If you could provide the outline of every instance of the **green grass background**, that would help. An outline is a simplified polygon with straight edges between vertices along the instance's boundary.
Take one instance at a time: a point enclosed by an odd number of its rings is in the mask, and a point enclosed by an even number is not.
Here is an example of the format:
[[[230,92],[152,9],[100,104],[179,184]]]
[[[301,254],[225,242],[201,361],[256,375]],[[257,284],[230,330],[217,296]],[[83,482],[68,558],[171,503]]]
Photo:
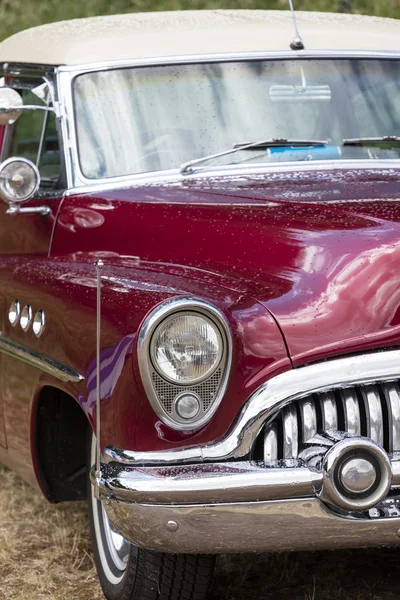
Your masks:
[[[0,0],[0,40],[22,29],[49,22],[73,18],[120,13],[165,10],[176,10],[221,8],[230,9],[240,8],[253,9],[287,9],[288,4],[287,0]],[[348,12],[396,18],[400,18],[400,0],[294,0],[296,10],[313,10],[338,12]]]

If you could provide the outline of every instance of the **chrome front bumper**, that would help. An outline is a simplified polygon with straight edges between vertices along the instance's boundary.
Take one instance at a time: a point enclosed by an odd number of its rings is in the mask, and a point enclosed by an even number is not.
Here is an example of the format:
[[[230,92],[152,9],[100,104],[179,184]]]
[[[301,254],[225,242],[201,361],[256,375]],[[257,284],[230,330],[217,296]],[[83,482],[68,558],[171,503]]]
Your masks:
[[[159,551],[186,553],[213,553],[341,548],[400,544],[400,453],[394,453],[389,456],[378,446],[365,438],[347,438],[334,444],[326,454],[331,460],[317,468],[315,461],[299,460],[287,461],[274,467],[256,466],[250,462],[250,453],[255,440],[266,420],[288,403],[314,392],[373,382],[392,381],[399,379],[400,351],[390,351],[347,358],[307,367],[277,376],[262,387],[249,400],[227,437],[211,445],[160,452],[138,453],[108,447],[105,451],[105,462],[101,467],[101,477],[96,480],[92,470],[92,480],[111,520],[118,531],[136,545]],[[383,453],[383,465],[386,469],[387,485],[378,502],[357,513],[342,509],[331,492],[334,472],[329,472],[329,463],[341,457],[337,449],[342,445],[346,452],[354,446]]]
[[[304,467],[267,469],[257,468],[245,462],[175,467],[119,467],[115,465],[103,465],[104,470],[99,489],[108,515],[119,533],[138,546],[160,551],[186,553],[216,553],[294,550],[396,545],[400,544],[400,510],[394,500],[387,500],[386,517],[374,518],[374,509],[363,518],[332,512],[316,495],[322,484],[322,474]],[[400,486],[400,460],[392,463],[392,487]]]

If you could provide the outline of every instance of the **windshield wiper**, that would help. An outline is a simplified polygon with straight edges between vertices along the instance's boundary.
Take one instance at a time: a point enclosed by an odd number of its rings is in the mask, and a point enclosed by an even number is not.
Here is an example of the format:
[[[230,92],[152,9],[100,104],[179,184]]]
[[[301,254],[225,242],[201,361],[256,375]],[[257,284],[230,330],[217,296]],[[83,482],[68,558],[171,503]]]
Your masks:
[[[351,138],[343,139],[343,146],[353,146],[372,145],[386,143],[392,143],[396,144],[400,143],[400,136],[383,136],[379,137],[369,137]]]
[[[182,175],[193,173],[193,167],[208,161],[244,150],[259,149],[266,149],[272,147],[309,147],[324,146],[328,145],[328,141],[324,140],[306,140],[279,138],[274,138],[255,142],[234,144],[233,148],[226,151],[192,160],[188,162],[184,163],[180,166],[180,171]]]

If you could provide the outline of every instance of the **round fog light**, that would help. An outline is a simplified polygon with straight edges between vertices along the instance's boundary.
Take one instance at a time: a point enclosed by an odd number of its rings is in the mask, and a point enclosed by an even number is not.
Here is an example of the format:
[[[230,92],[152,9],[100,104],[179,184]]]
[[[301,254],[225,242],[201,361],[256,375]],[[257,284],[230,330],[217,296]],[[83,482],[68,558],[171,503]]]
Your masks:
[[[196,394],[192,393],[182,393],[176,398],[175,403],[175,408],[176,412],[181,418],[186,420],[195,418],[198,414],[200,410],[200,401]]]

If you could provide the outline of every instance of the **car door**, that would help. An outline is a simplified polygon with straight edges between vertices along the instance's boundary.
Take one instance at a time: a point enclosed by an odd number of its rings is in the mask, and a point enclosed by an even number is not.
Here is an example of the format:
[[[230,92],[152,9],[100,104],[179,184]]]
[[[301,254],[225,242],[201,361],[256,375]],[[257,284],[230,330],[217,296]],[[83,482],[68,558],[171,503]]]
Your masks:
[[[20,345],[25,349],[37,351],[37,341],[31,330],[24,332],[19,321],[12,326],[9,319],[9,307],[16,302],[22,311],[24,306],[34,304],[34,292],[28,285],[29,260],[43,261],[43,276],[45,280],[46,265],[57,214],[63,197],[62,173],[57,120],[54,113],[41,110],[24,110],[15,124],[6,128],[2,148],[2,158],[21,157],[31,160],[39,169],[41,181],[38,193],[23,207],[48,207],[48,214],[33,213],[8,214],[8,203],[0,201],[0,294],[1,326],[0,347],[1,351],[0,372],[2,394],[0,398],[0,445],[7,445],[8,450],[18,448],[19,460],[31,462],[29,443],[30,433],[30,403],[34,392],[32,386],[35,379],[32,366],[14,355],[12,351],[14,345]],[[36,82],[31,75],[20,91],[25,105],[44,105],[43,97],[38,96],[35,90],[43,86],[43,80],[39,77]],[[21,292],[20,277],[18,289],[15,284],[15,273],[23,271],[27,286]]]

